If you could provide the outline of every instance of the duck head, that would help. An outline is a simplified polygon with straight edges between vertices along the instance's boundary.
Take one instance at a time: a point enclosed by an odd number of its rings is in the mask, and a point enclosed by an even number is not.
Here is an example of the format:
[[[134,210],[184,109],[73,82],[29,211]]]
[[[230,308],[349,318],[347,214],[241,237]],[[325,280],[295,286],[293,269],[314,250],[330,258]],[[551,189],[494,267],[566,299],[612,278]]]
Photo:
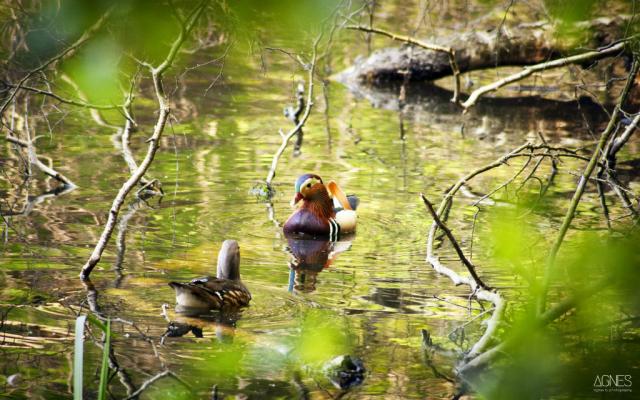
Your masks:
[[[238,242],[235,240],[225,240],[218,255],[217,270],[217,278],[219,279],[240,280],[240,250]]]
[[[324,184],[322,180],[318,175],[312,174],[304,174],[297,179],[295,183],[295,196],[291,203],[294,206],[303,200],[313,200],[319,197],[325,196],[327,192]]]

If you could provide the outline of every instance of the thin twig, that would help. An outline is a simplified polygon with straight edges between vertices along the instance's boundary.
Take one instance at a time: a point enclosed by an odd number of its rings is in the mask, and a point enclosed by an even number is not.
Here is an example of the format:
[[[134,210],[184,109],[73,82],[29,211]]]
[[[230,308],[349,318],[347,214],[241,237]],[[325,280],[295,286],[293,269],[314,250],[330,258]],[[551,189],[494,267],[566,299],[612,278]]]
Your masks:
[[[438,226],[446,235],[454,248],[458,256],[469,272],[478,286],[482,287],[483,289],[490,290],[491,288],[483,282],[477,274],[475,266],[467,259],[449,228],[440,219],[433,206],[422,192],[420,195],[427,209],[431,215],[434,221]]]
[[[57,94],[53,92],[32,87],[23,85],[22,84],[21,89],[45,96],[51,97],[59,102],[67,104],[84,108],[94,109],[101,110],[110,110],[117,109],[122,107],[122,105],[107,105],[95,104],[79,100],[68,99],[64,98]],[[18,89],[18,85],[14,85],[4,81],[4,85],[11,88]]]
[[[164,370],[151,378],[147,380],[134,392],[129,396],[125,398],[128,400],[135,399],[151,385],[158,380],[164,377],[171,375],[173,376],[173,373],[169,370]]]
[[[52,64],[61,60],[73,52],[90,38],[94,33],[100,29],[113,10],[112,6],[88,29],[73,43],[62,51],[27,73],[16,85],[14,85],[11,91],[0,108],[0,117],[2,117],[8,106],[13,100],[18,92],[31,77],[43,71]]]

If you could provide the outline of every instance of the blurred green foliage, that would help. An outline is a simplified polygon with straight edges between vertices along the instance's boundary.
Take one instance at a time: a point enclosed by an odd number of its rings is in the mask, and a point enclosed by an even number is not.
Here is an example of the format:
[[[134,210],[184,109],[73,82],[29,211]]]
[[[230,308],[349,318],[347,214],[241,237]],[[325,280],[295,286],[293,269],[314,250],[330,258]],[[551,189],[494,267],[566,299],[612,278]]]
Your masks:
[[[488,373],[475,377],[474,385],[486,399],[536,398],[547,397],[556,393],[576,393],[582,396],[594,396],[594,379],[601,374],[628,374],[638,376],[636,341],[640,338],[640,328],[637,317],[640,313],[640,254],[637,250],[640,242],[640,234],[635,228],[623,233],[595,232],[573,232],[571,240],[562,249],[556,264],[548,309],[569,298],[574,299],[573,306],[566,315],[548,324],[542,323],[535,311],[538,300],[540,269],[515,271],[530,276],[530,284],[521,288],[521,294],[511,305],[508,325],[501,338],[507,345],[508,358],[497,363]],[[550,238],[546,241],[525,221],[517,221],[512,212],[494,212],[491,224],[491,237],[495,264],[538,265],[543,263]],[[531,264],[531,255],[526,248],[537,243],[545,244],[534,252],[542,251]]]
[[[293,354],[300,359],[301,364],[314,364],[326,362],[339,355],[346,354],[349,350],[349,343],[348,339],[350,334],[342,319],[335,316],[334,313],[324,310],[311,309],[302,316],[300,323],[300,334],[295,337],[293,345],[294,349]]]
[[[601,3],[601,0],[575,0],[570,2],[562,0],[546,0],[544,3],[551,17],[559,21],[564,24],[568,24],[582,21],[586,21],[592,18],[596,4]]]
[[[136,60],[142,60],[155,65],[165,58],[170,46],[180,32],[180,25],[201,1],[186,1],[161,2],[150,0],[121,0],[116,2],[102,1],[90,2],[79,0],[67,0],[59,2],[45,1],[42,8],[23,9],[24,14],[18,22],[25,36],[25,47],[12,58],[13,66],[25,71],[36,67],[74,42],[107,12],[109,16],[93,37],[76,52],[62,62],[62,69],[77,85],[83,95],[93,102],[103,104],[122,104],[123,92],[129,87],[129,80],[136,70]],[[294,49],[299,52],[308,48],[306,41],[319,32],[320,23],[332,13],[339,1],[252,1],[234,2],[210,2],[204,14],[196,26],[195,31],[212,32],[216,35],[234,34],[234,51],[253,51],[254,46],[262,47],[275,30],[280,41],[268,45],[288,47],[295,43],[305,43],[305,48]],[[0,23],[8,30],[16,23],[8,13],[0,16]],[[192,38],[183,45],[186,50],[198,42]],[[2,45],[2,53],[8,57],[9,50]]]

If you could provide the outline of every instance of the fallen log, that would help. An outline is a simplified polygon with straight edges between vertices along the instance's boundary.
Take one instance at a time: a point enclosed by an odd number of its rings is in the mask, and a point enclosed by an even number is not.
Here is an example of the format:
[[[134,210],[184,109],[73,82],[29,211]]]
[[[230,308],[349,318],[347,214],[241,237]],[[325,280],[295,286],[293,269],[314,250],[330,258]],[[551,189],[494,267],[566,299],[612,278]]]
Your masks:
[[[556,36],[553,24],[545,22],[523,24],[507,28],[501,28],[500,33],[493,28],[487,30],[477,29],[450,37],[423,41],[454,50],[456,64],[461,73],[476,70],[505,66],[523,66],[536,64],[562,57],[575,52],[576,45]],[[446,52],[414,47],[412,52],[408,45],[384,48],[375,52],[367,58],[357,60],[355,64],[338,75],[338,81],[353,80],[375,85],[387,82],[410,80],[415,82],[436,80],[453,74],[451,59]],[[579,47],[583,49],[596,49],[614,42],[622,37],[627,17],[622,16],[614,18],[599,18],[591,21],[576,23],[573,30],[580,33]],[[349,28],[370,33],[371,28],[363,26],[353,26]]]

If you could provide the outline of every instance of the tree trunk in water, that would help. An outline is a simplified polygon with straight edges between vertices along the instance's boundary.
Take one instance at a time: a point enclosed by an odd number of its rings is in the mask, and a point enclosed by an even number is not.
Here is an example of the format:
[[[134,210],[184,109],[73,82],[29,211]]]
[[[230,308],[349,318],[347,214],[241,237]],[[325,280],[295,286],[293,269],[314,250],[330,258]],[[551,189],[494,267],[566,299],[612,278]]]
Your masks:
[[[455,49],[457,63],[461,72],[505,66],[519,66],[530,65],[555,59],[573,52],[575,48],[595,49],[620,39],[624,31],[626,17],[613,18],[600,18],[587,22],[582,22],[574,25],[575,31],[580,37],[578,47],[575,40],[571,46],[555,37],[552,24],[543,22],[526,24],[499,30],[473,30],[443,39],[438,40],[437,44]],[[405,80],[407,75],[410,81],[431,81],[453,74],[447,53],[426,50],[416,47],[411,52],[408,46],[385,48],[377,51],[367,58],[356,61],[355,65],[340,73],[336,79],[343,81],[353,80],[374,85],[386,82]]]

